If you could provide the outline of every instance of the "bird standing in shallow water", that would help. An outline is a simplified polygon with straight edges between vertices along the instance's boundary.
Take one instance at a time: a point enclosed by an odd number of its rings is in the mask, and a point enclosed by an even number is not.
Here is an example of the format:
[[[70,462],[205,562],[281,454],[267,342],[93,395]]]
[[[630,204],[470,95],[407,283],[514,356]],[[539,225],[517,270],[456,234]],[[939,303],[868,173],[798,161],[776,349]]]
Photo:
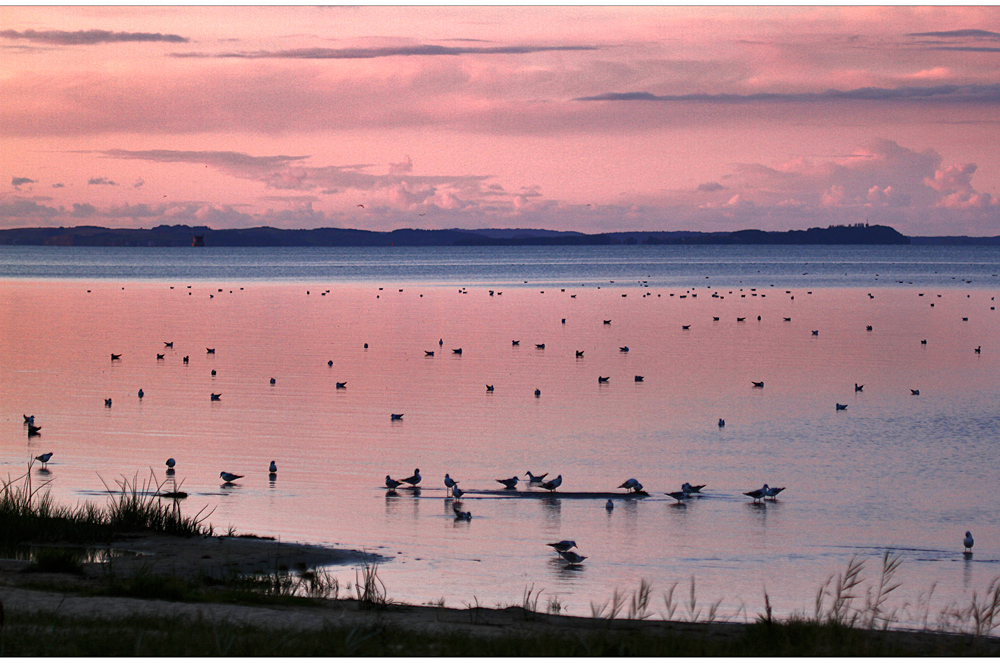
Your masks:
[[[41,462],[43,468],[45,468],[48,462],[53,455],[53,452],[48,452],[35,457],[35,459]]]
[[[540,475],[533,475],[530,471],[526,471],[526,476],[528,477],[529,483],[541,483],[547,475],[549,473],[544,473]]]
[[[965,547],[965,553],[971,554],[974,543],[974,539],[970,531],[966,531],[965,536],[963,543]]]
[[[222,478],[227,485],[239,479],[243,478],[243,475],[238,475],[224,471],[220,473],[220,478]]]
[[[401,482],[410,484],[412,486],[416,486],[420,482],[422,478],[419,471],[419,468],[416,468],[412,476],[401,480]]]
[[[514,489],[519,481],[519,477],[515,476],[507,479],[502,479],[494,480],[503,485],[507,489]]]
[[[452,496],[456,499],[460,499],[464,495],[464,491],[462,491],[457,485],[453,485],[451,489]]]
[[[393,490],[400,486],[402,482],[392,479],[390,475],[386,475],[385,482],[386,487]]]
[[[274,474],[277,472],[277,468],[276,464],[274,460],[273,459],[270,463],[269,468],[269,472],[270,474]]]
[[[554,480],[542,483],[541,487],[551,492],[556,490],[560,486],[562,482],[562,477],[560,473]]]
[[[447,488],[451,489],[452,488],[459,483],[459,482],[452,479],[447,472],[444,479],[444,484]]]
[[[749,496],[753,498],[754,502],[761,500],[768,495],[769,490],[769,486],[765,483],[761,489],[757,489],[752,491],[744,492],[744,495]]]

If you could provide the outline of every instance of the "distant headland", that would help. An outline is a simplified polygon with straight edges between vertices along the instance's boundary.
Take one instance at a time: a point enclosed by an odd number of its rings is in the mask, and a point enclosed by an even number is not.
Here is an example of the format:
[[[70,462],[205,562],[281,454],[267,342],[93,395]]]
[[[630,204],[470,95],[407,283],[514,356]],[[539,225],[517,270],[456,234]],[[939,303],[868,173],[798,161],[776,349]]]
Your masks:
[[[1000,245],[1000,237],[907,237],[889,226],[857,224],[803,230],[776,231],[744,230],[727,232],[664,231],[650,232],[642,231],[587,234],[581,232],[532,229],[446,229],[437,230],[401,229],[388,232],[335,228],[291,230],[266,227],[215,230],[206,226],[163,225],[148,229],[125,229],[90,226],[47,228],[41,227],[0,230],[0,245],[92,246],[109,247],[145,246],[160,247],[307,247],[470,246],[642,245]]]

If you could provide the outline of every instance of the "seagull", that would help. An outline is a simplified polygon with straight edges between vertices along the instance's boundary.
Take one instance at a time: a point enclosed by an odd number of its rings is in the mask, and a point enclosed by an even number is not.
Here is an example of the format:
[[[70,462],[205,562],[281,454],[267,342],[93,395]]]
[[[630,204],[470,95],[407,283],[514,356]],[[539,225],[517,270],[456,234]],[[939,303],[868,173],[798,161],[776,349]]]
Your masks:
[[[607,511],[611,511],[614,509],[614,505],[613,500],[609,498],[606,503],[605,507]]]
[[[276,464],[274,460],[273,459],[270,463],[269,468],[269,472],[270,474],[274,474],[277,472],[277,468]]]
[[[487,392],[493,392],[494,390],[494,385],[486,385],[486,388]]]
[[[189,362],[189,358],[188,356],[184,356],[183,359],[183,363],[186,364]]]
[[[144,397],[144,393],[143,389],[140,388],[138,392],[138,398],[142,399]]]
[[[212,393],[210,395],[210,400],[213,401],[219,401],[221,396],[221,393],[218,394]]]
[[[682,325],[682,329],[685,330],[689,330],[691,325]]]
[[[641,490],[642,486],[637,479],[631,478],[622,483],[618,488],[624,488],[629,492]]]
[[[472,516],[471,512],[465,511],[456,511],[456,520],[463,521],[471,521]]]
[[[443,339],[439,339],[439,347],[442,346],[443,346]]]
[[[970,531],[966,531],[965,536],[963,543],[965,547],[965,553],[971,553],[971,550],[974,544],[974,539]]]
[[[451,489],[452,496],[456,499],[461,499],[465,492],[461,490],[457,485],[453,485]]]
[[[819,330],[812,330],[811,333],[814,336],[818,336],[819,334]]]
[[[624,352],[625,353],[629,352],[629,347],[627,346],[621,346],[620,348],[620,352]]]
[[[676,491],[667,493],[665,494],[675,499],[678,503],[682,503],[684,499],[689,499],[690,495],[686,492],[682,490],[683,491]]]
[[[635,375],[634,377],[634,381],[637,382],[643,382],[644,378],[644,376],[639,375]]]
[[[400,420],[402,419],[404,415],[402,414],[391,414],[391,421],[395,421]]]
[[[121,354],[116,354],[112,353],[111,356],[111,361],[120,360],[121,356]]]
[[[105,407],[111,407],[112,405],[112,399],[110,398],[106,398],[104,402],[105,402]]]
[[[35,419],[34,415],[22,415],[25,423],[29,424],[33,424]]]
[[[243,477],[243,475],[238,475],[223,471],[220,474],[220,478],[224,479],[225,483],[229,484]]]
[[[385,482],[386,487],[393,490],[400,486],[402,482],[392,479],[390,475],[386,475]]]
[[[981,354],[981,346],[977,346],[974,350],[975,354]]]
[[[775,500],[776,496],[786,488],[784,487],[773,487],[767,489],[767,493],[764,498],[770,498],[772,501]]]
[[[791,318],[789,317],[785,317],[782,319],[786,322],[790,322],[791,320]]]
[[[685,482],[682,486],[682,492],[689,494],[701,494],[701,489],[705,487],[705,485],[700,485],[694,486],[689,483]]]
[[[36,426],[32,424],[28,424],[28,436],[30,437],[40,435],[41,426]]]
[[[578,554],[572,551],[568,551],[564,552],[560,552],[559,555],[571,565],[578,565],[582,563],[587,557]]]
[[[925,339],[923,340],[921,340],[921,345],[927,345],[927,340]]]
[[[920,391],[917,389],[911,389],[911,395],[920,395]]]
[[[215,349],[213,348],[206,348],[207,352],[207,354],[215,354]]]
[[[855,392],[862,392],[864,387],[864,385],[860,385],[856,383],[855,384],[854,388]]]
[[[172,469],[176,466],[176,462],[174,458],[168,458],[165,463],[165,464],[168,468]]]
[[[610,319],[608,320],[603,320],[603,324],[605,325],[609,325],[611,324],[611,320]]]
[[[540,389],[537,389],[537,387],[534,393],[535,397],[540,397],[541,393]]]
[[[544,473],[540,475],[533,475],[529,470],[525,473],[529,480],[529,483],[541,483],[547,475],[549,473]]]
[[[159,360],[163,360],[165,356],[164,354],[157,353],[156,355],[156,359]]]
[[[336,382],[336,388],[339,389],[345,389],[347,384],[346,380],[345,382]]]
[[[713,316],[713,321],[719,321],[720,319],[719,317],[715,316]]]
[[[555,479],[541,484],[541,487],[551,492],[556,490],[560,486],[562,482],[562,477],[560,473]]]
[[[401,480],[402,483],[407,483],[412,486],[416,486],[420,482],[422,478],[419,472],[419,468],[416,468],[412,476]]]
[[[53,455],[53,452],[48,452],[35,457],[35,459],[41,462],[43,469],[47,464],[47,463]]]
[[[557,553],[561,554],[568,551],[573,548],[577,546],[576,542],[571,540],[564,540],[554,543],[550,543],[546,544],[554,549]]]
[[[333,366],[333,361],[331,360],[328,361],[328,366],[331,367]]]
[[[273,385],[277,382],[276,381],[274,377],[270,378],[270,384]]]
[[[867,331],[873,331],[873,326],[871,325],[867,325],[866,328]]]
[[[598,380],[600,384],[601,383],[608,383],[610,378],[610,376],[606,377],[599,376]]]
[[[767,496],[769,492],[769,488],[767,484],[764,484],[762,488],[754,490],[748,492],[744,492],[744,495],[752,497],[755,502],[762,499]]]
[[[575,354],[576,358],[580,358],[584,356],[584,351],[576,351]]]
[[[462,353],[462,348],[458,348],[456,349],[452,349],[452,352],[455,354],[461,355]]]
[[[452,488],[459,482],[454,480],[450,478],[450,476],[447,472],[444,479],[444,485],[448,488]]]
[[[726,423],[724,419],[720,418],[718,421],[718,427],[721,428],[725,427]]]
[[[505,486],[506,489],[514,489],[519,481],[519,476],[514,476],[507,479],[502,479],[494,480]]]
[[[519,346],[519,340],[512,340],[512,346]]]
[[[164,342],[164,346],[168,348],[173,348],[173,342]]]
[[[848,406],[849,405],[845,404],[835,403],[836,411],[846,410]]]
[[[764,386],[764,382],[762,381],[758,382],[754,381],[752,381],[752,386],[755,388],[763,388]]]
[[[434,355],[434,351],[423,351],[425,352],[425,356],[428,356],[433,357]]]

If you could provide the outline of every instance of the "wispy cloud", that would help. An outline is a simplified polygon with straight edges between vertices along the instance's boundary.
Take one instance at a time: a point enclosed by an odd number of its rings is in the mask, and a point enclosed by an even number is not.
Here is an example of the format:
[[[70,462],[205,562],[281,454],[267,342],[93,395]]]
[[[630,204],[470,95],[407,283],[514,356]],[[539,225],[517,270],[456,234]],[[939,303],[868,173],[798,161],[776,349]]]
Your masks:
[[[584,97],[577,97],[573,101],[602,101],[625,102],[645,101],[656,102],[698,102],[720,104],[741,104],[763,102],[808,103],[830,101],[883,101],[928,100],[950,102],[1000,102],[1000,84],[970,84],[966,85],[909,86],[893,88],[867,87],[848,90],[827,90],[823,92],[730,94],[700,94],[658,95],[647,92],[608,93]]]
[[[364,48],[307,48],[272,51],[261,51],[210,53],[174,53],[172,57],[187,58],[225,58],[258,59],[368,59],[399,56],[442,56],[525,54],[554,51],[593,51],[599,48],[595,46],[572,45],[560,46],[506,46],[484,47],[453,47],[430,44],[409,46]]]
[[[93,177],[88,180],[88,185],[99,185],[114,186],[118,186],[117,182],[105,177]]]
[[[103,30],[89,30],[69,31],[49,30],[45,31],[27,30],[23,31],[3,30],[0,34],[0,38],[19,40],[55,45],[89,45],[109,43],[134,42],[154,42],[187,43],[187,38],[174,34],[131,32],[115,32]]]
[[[37,181],[33,179],[26,177],[20,177],[14,176],[11,181],[11,184],[15,189],[20,190],[20,187],[24,185],[36,183]]]
[[[965,39],[969,38],[991,40],[1000,40],[1000,33],[978,29],[960,29],[960,30],[908,33],[907,36],[914,37],[925,37]]]

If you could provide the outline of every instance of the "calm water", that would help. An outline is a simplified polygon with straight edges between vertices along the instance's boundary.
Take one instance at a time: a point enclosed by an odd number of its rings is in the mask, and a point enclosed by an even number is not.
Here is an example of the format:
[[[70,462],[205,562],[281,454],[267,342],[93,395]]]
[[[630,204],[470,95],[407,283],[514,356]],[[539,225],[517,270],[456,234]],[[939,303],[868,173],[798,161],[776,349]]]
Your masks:
[[[663,608],[661,593],[678,581],[686,599],[694,576],[700,608],[722,598],[721,614],[760,613],[765,589],[779,614],[810,610],[819,584],[859,554],[873,567],[886,549],[903,557],[894,605],[919,620],[921,595],[934,586],[931,615],[947,604],[961,604],[1000,574],[997,441],[1000,430],[1000,324],[994,309],[1000,253],[996,249],[644,247],[529,249],[256,250],[4,249],[0,253],[0,474],[18,476],[33,455],[54,451],[46,479],[57,502],[102,501],[103,481],[163,474],[165,458],[174,456],[189,514],[207,506],[215,527],[364,549],[389,557],[381,573],[392,598],[417,604],[444,598],[448,605],[517,603],[531,586],[578,615],[646,578],[654,583],[654,610]],[[601,500],[560,498],[518,499],[482,493],[526,471],[564,475],[563,491],[612,491],[628,477],[637,477],[652,495],[642,500],[619,499],[610,514]],[[455,522],[442,482],[445,472],[461,481],[472,522]],[[568,570],[543,544],[573,538],[588,561]],[[383,477],[407,477],[417,466],[425,478],[420,493],[386,494]],[[788,487],[777,502],[754,506],[742,493],[766,483]],[[679,506],[663,494],[686,482],[707,484],[704,497]],[[43,435],[28,440],[21,414],[35,414]],[[960,540],[967,528],[976,536],[975,555],[964,559]],[[221,470],[247,475],[235,486],[221,487]],[[279,479],[268,481],[267,464],[276,460]]]

